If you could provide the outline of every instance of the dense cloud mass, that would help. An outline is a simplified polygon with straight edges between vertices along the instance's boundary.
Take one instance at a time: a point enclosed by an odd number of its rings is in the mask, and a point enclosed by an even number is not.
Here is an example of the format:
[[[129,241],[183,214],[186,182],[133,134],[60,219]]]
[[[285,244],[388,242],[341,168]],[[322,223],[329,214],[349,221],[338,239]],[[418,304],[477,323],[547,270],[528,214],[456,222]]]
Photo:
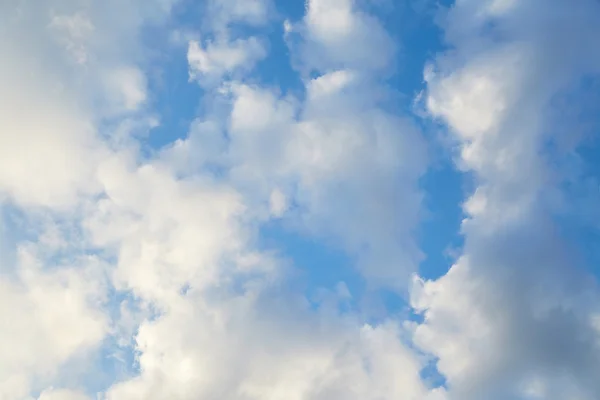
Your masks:
[[[447,379],[452,395],[464,399],[478,398],[591,399],[600,397],[600,388],[596,378],[600,368],[597,317],[598,308],[596,288],[579,264],[568,241],[562,240],[557,218],[561,212],[552,199],[560,190],[561,180],[546,150],[550,145],[559,146],[548,124],[552,111],[552,98],[587,75],[597,75],[600,71],[600,51],[588,47],[588,38],[599,35],[600,5],[596,2],[577,2],[577,6],[556,2],[549,7],[545,2],[464,2],[456,3],[445,19],[447,36],[454,49],[451,56],[440,60],[427,74],[426,106],[430,113],[447,123],[460,148],[460,165],[475,175],[476,189],[464,205],[467,216],[462,226],[466,241],[462,255],[444,277],[432,282],[417,282],[412,304],[425,314],[425,323],[416,328],[415,343],[438,357],[438,368]],[[554,157],[560,159],[569,156],[571,149],[559,147]]]
[[[582,232],[598,231],[598,180],[583,174],[582,148],[589,147],[598,124],[584,116],[600,75],[600,3],[594,0],[458,0],[447,6],[426,2],[406,2],[436,22],[443,44],[430,52],[418,93],[405,93],[413,107],[399,107],[390,77],[398,66],[403,39],[383,17],[391,3],[363,0],[307,0],[301,17],[286,16],[277,0],[204,0],[193,22],[180,18],[192,5],[180,0],[29,0],[0,2],[0,400],[482,400],[594,400],[600,398],[600,295],[591,261],[582,254]],[[468,184],[463,196],[460,235],[465,242],[437,278],[418,276],[425,255],[418,236],[427,210],[422,182],[431,169],[433,148],[441,147]],[[298,281],[305,267],[324,271],[332,265],[305,265],[283,250],[265,245],[264,228],[276,224],[346,255],[364,290],[339,279],[335,286],[306,288]],[[150,145],[149,134],[162,126],[164,109],[182,109],[189,100],[200,104],[182,132],[170,132],[165,143]],[[184,81],[200,93],[198,100],[162,98],[161,86],[174,79],[170,57],[185,65]],[[397,293],[404,309],[374,313],[365,304],[380,293]],[[287,90],[265,79],[284,62],[298,87]],[[274,61],[275,37],[285,49],[284,61]]]

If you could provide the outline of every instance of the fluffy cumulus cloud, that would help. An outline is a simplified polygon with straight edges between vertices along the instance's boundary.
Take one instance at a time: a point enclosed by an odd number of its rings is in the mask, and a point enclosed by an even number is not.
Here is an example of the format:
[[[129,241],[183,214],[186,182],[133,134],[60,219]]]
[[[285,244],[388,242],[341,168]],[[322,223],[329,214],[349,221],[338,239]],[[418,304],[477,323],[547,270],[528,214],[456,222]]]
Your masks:
[[[297,51],[303,68],[329,71],[333,69],[349,67],[364,69],[374,72],[380,72],[388,69],[395,53],[395,45],[379,20],[364,10],[359,1],[351,0],[308,0],[306,4],[306,13],[302,21],[294,23],[286,20],[284,25],[286,36],[291,47]]]
[[[565,238],[559,222],[570,207],[559,207],[555,199],[561,196],[563,173],[555,167],[572,155],[573,149],[560,141],[561,132],[552,129],[550,115],[560,112],[553,104],[554,99],[586,77],[600,73],[600,53],[586,44],[589,38],[599,33],[595,22],[600,16],[600,8],[596,2],[580,1],[576,7],[559,2],[535,2],[463,1],[456,4],[445,19],[447,37],[454,50],[427,70],[426,107],[433,116],[447,123],[457,143],[459,166],[474,175],[475,190],[464,204],[465,218],[462,227],[466,242],[461,256],[446,275],[435,281],[417,281],[412,304],[424,314],[425,322],[416,328],[415,342],[438,357],[438,369],[446,377],[453,396],[463,399],[594,399],[600,395],[600,388],[595,377],[600,370],[597,326],[594,322],[598,311],[597,287],[576,254],[576,244]],[[575,124],[566,134],[575,135],[578,128]]]
[[[0,81],[0,252],[0,400],[197,400],[302,400],[597,399],[600,395],[600,295],[576,240],[565,231],[586,223],[568,202],[580,175],[564,168],[585,144],[585,127],[556,125],[557,99],[591,90],[580,82],[600,74],[600,53],[590,38],[599,36],[600,5],[594,2],[463,0],[439,11],[438,21],[448,48],[423,66],[425,82],[417,101],[426,114],[398,109],[389,81],[399,47],[375,4],[356,0],[309,0],[302,16],[286,16],[278,3],[265,0],[204,0],[185,49],[155,38],[191,30],[179,19],[191,4],[174,0],[88,2],[83,0],[31,1],[0,4]],[[422,132],[423,117],[443,125],[457,169],[474,182],[463,203],[463,246],[454,264],[436,280],[417,276],[424,255],[417,240],[424,208],[421,180],[427,173],[430,152],[438,137]],[[279,226],[343,253],[367,290],[343,283],[309,289],[320,295],[311,297],[296,279],[304,268],[283,250],[265,245],[263,227]],[[163,46],[188,67],[182,79],[200,90],[202,105],[183,135],[175,131],[165,145],[148,150],[147,133],[160,124],[163,101],[158,81],[174,78],[171,70],[157,78],[153,45]],[[298,84],[289,91],[262,82],[271,56],[273,31],[287,47],[286,61]],[[411,311],[373,316],[361,298],[393,291],[404,297]]]

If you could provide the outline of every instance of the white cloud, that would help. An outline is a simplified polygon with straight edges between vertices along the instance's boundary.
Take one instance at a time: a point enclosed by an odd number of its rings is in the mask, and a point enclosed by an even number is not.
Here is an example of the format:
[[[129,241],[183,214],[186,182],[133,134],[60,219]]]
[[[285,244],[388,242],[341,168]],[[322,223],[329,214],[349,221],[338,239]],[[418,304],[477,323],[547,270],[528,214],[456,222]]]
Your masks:
[[[598,293],[581,266],[572,243],[566,240],[556,219],[557,212],[550,195],[561,188],[550,157],[562,157],[561,151],[551,155],[545,151],[546,144],[554,141],[547,116],[553,97],[586,74],[598,74],[600,52],[579,46],[598,33],[593,20],[600,16],[598,4],[584,1],[577,10],[560,2],[534,2],[462,1],[450,9],[446,17],[446,34],[456,50],[446,57],[440,57],[434,74],[429,73],[427,104],[430,113],[447,123],[461,148],[459,166],[474,174],[476,190],[463,206],[468,215],[461,228],[466,238],[463,253],[447,274],[435,281],[417,282],[411,303],[425,316],[425,322],[416,328],[415,341],[422,348],[438,357],[438,369],[447,380],[450,397],[464,399],[596,399],[600,394],[600,388],[593,376],[599,368],[598,337],[591,321],[598,307]],[[561,25],[555,25],[559,14]]]
[[[345,70],[340,70],[317,77],[310,82],[307,89],[309,97],[316,98],[339,93],[339,91],[352,84],[356,77],[351,71]]]
[[[86,47],[86,43],[95,28],[91,21],[86,15],[80,13],[72,15],[55,15],[50,22],[50,27],[61,31],[62,35],[58,39],[65,45],[67,50],[78,64],[84,64],[88,63],[89,55]]]
[[[91,179],[92,171],[90,166],[100,155],[102,150],[95,137],[95,129],[90,123],[86,111],[79,106],[70,89],[61,84],[63,75],[57,71],[54,60],[36,63],[30,62],[31,52],[47,52],[40,40],[29,32],[23,32],[22,41],[23,47],[16,48],[10,36],[4,35],[0,39],[0,51],[8,56],[0,67],[0,75],[5,83],[0,98],[0,118],[2,125],[0,136],[0,191],[18,203],[33,205],[69,206],[79,194],[93,192],[95,188]],[[20,33],[20,25],[16,25],[15,32]],[[9,19],[10,13],[2,18]]]
[[[269,205],[270,211],[272,216],[277,217],[281,217],[286,211],[288,207],[286,195],[278,189],[274,189],[271,193],[269,200]]]
[[[97,212],[87,225],[97,246],[112,246],[120,258],[115,281],[133,290],[136,296],[150,302],[161,311],[157,319],[141,321],[135,340],[141,369],[140,375],[116,384],[107,391],[107,398],[188,399],[205,398],[252,399],[304,398],[327,399],[398,397],[407,394],[416,399],[424,399],[428,390],[418,377],[423,362],[401,341],[403,331],[393,323],[371,327],[337,314],[335,304],[323,304],[323,314],[310,310],[302,296],[289,293],[285,288],[289,283],[281,279],[281,261],[256,252],[251,247],[252,237],[240,222],[250,217],[234,192],[214,183],[206,176],[198,175],[193,179],[178,182],[160,163],[135,169],[127,173],[120,160],[101,171],[100,178],[106,188],[107,199],[99,203]],[[261,133],[265,126],[258,124],[238,133]],[[253,93],[255,99],[270,99],[265,94]],[[247,104],[261,108],[266,105],[251,101]]]
[[[247,71],[253,68],[256,62],[265,57],[266,52],[260,41],[256,37],[251,37],[247,39],[239,39],[232,41],[222,41],[214,42],[208,41],[203,47],[196,41],[190,41],[187,56],[190,69],[190,77],[206,84],[220,84],[222,79],[239,71]]]
[[[94,128],[79,111],[76,106],[70,104],[71,98],[64,101],[60,89],[31,79],[24,83],[21,78],[24,74],[8,70],[12,63],[8,61],[3,64],[1,72],[7,83],[0,97],[0,118],[3,122],[0,138],[0,189],[18,203],[34,205],[64,206],[72,204],[79,193],[89,193],[94,191],[91,163],[101,155],[101,149],[96,141]],[[19,70],[26,71],[26,67]]]
[[[97,169],[110,154],[109,145],[103,140],[111,134],[103,130],[102,120],[110,113],[136,108],[145,100],[145,77],[134,67],[121,68],[114,65],[135,65],[130,27],[139,28],[137,17],[140,7],[131,15],[117,3],[104,2],[98,8],[80,1],[68,1],[52,4],[40,1],[5,3],[0,4],[0,52],[4,55],[0,68],[0,80],[4,82],[0,100],[0,189],[3,228],[12,214],[18,217],[6,234],[14,257],[3,254],[0,281],[0,324],[0,398],[11,400],[31,399],[38,392],[42,399],[82,398],[77,392],[42,389],[82,379],[112,329],[112,322],[106,312],[108,267],[97,250],[89,247],[80,225],[82,214],[103,191],[102,184],[97,178]],[[113,35],[124,34],[121,41],[112,41]],[[107,26],[106,15],[111,15],[113,23]],[[128,54],[117,62],[115,54]]]
[[[252,249],[254,224],[272,214],[279,217],[291,201],[305,211],[295,217],[315,235],[331,235],[348,250],[368,247],[361,256],[363,272],[376,282],[402,287],[404,278],[414,271],[419,255],[410,235],[417,222],[420,197],[415,185],[423,169],[423,146],[417,130],[409,122],[378,110],[372,93],[364,90],[369,79],[355,79],[362,71],[339,71],[306,83],[312,93],[307,104],[264,88],[233,81],[224,84],[211,100],[227,106],[196,121],[187,139],[178,141],[162,152],[160,161],[122,174],[124,167],[112,166],[100,174],[109,196],[89,225],[99,247],[121,234],[112,245],[121,258],[116,277],[140,297],[160,306],[161,314],[154,320],[141,322],[136,340],[141,374],[111,387],[107,393],[108,399],[134,398],[165,399],[225,398],[230,399],[307,399],[386,398],[443,399],[443,391],[430,391],[418,376],[424,361],[404,343],[405,332],[394,322],[375,326],[363,325],[353,316],[338,315],[337,303],[350,297],[347,289],[340,300],[332,292],[318,312],[310,309],[301,294],[287,289],[286,270],[282,261]],[[206,51],[193,45],[189,48],[200,58],[190,60],[191,69],[210,70]],[[172,173],[186,178],[176,181]],[[402,204],[401,212],[395,213],[398,203]],[[164,188],[160,195],[153,188]]]
[[[305,104],[289,96],[281,97],[271,91],[248,85],[233,85],[225,97],[232,102],[228,125],[214,131],[218,121],[209,120],[200,124],[212,129],[192,134],[186,142],[170,150],[203,154],[203,148],[212,148],[215,142],[226,146],[222,157],[210,160],[225,170],[232,181],[248,199],[250,211],[262,216],[261,204],[267,203],[274,184],[298,208],[289,217],[295,220],[305,231],[318,237],[329,235],[344,249],[359,256],[361,269],[369,279],[396,287],[405,287],[406,280],[415,269],[421,256],[411,236],[419,220],[420,195],[417,188],[417,181],[424,168],[424,146],[418,131],[410,121],[382,112],[375,105],[367,84],[351,77],[353,73],[335,72],[307,82],[309,95]],[[228,139],[215,141],[215,133]],[[180,154],[179,159],[190,159]]]
[[[49,389],[51,390],[46,390],[39,396],[38,400],[88,400],[90,398],[83,393],[79,391],[70,390],[64,389]]]
[[[0,191],[18,204],[58,207],[73,206],[80,196],[96,193],[100,190],[94,177],[94,168],[107,154],[107,145],[101,141],[98,123],[104,118],[117,116],[139,109],[146,99],[146,79],[136,64],[134,45],[130,40],[139,24],[138,13],[147,11],[143,8],[114,11],[117,4],[105,2],[103,6],[94,7],[75,1],[67,1],[54,8],[42,2],[21,3],[17,9],[12,3],[2,5],[3,34],[0,40],[0,50],[4,55],[0,73],[5,84],[0,99],[0,116],[3,126],[0,135],[1,158]],[[117,20],[111,16],[115,13],[121,15]],[[117,40],[112,37],[118,34],[123,35]],[[148,12],[153,7],[147,2]]]
[[[289,35],[297,32],[303,35],[299,39],[299,55],[298,63],[300,67],[325,71],[343,68],[354,68],[374,70],[382,70],[388,68],[393,59],[394,51],[394,44],[377,19],[362,10],[355,0],[309,0],[305,17],[301,25],[294,27],[288,24],[286,30],[289,39]]]
[[[207,28],[205,32],[210,39],[202,41],[192,39],[189,43],[187,55],[191,79],[196,79],[202,85],[208,87],[217,87],[223,84],[223,80],[238,79],[251,70],[257,62],[266,57],[266,50],[264,42],[261,38],[253,36],[243,37],[236,36],[232,27],[245,26],[264,26],[268,20],[272,6],[270,0],[210,0],[206,5],[204,22]]]
[[[166,305],[186,285],[201,288],[219,281],[221,258],[225,255],[236,257],[241,245],[236,218],[244,209],[237,193],[227,187],[212,183],[200,177],[186,181],[177,181],[164,167],[149,164],[129,169],[122,159],[116,158],[100,168],[99,175],[105,189],[106,198],[99,201],[95,209],[89,213],[85,223],[94,245],[101,247],[110,246],[120,257],[114,274],[115,284],[119,287],[132,290],[139,296],[160,306]],[[163,188],[156,192],[157,187]]]
[[[117,110],[122,110],[130,112],[138,110],[143,105],[147,99],[146,86],[146,79],[142,71],[135,67],[120,67],[112,69],[107,73],[105,87],[107,90],[107,96],[112,99],[114,106]]]
[[[355,321],[339,317],[332,313],[317,315],[298,302],[274,292],[250,289],[245,295],[219,297],[219,302],[203,300],[200,293],[191,292],[182,307],[154,323],[143,324],[137,339],[141,352],[140,362],[143,373],[140,377],[117,385],[108,393],[108,399],[134,398],[159,399],[172,398],[181,399],[210,398],[243,399],[343,399],[352,398],[371,399],[403,397],[425,400],[427,391],[418,380],[419,362],[399,340],[400,330],[392,323],[376,327],[356,325]]]
[[[258,26],[265,24],[269,18],[270,12],[273,7],[270,0],[209,0],[208,5],[208,11],[211,15],[206,22],[210,25],[213,30],[220,31],[230,24],[235,23],[243,23]]]
[[[425,144],[414,122],[380,108],[383,86],[376,75],[392,64],[394,46],[378,21],[352,0],[310,0],[303,21],[287,30],[287,36],[300,35],[299,46],[290,48],[302,68],[319,70],[320,76],[304,80],[305,99],[244,82],[243,78],[266,52],[261,38],[235,36],[237,26],[262,27],[272,15],[269,1],[208,1],[205,40],[188,43],[189,70],[207,89],[204,100],[215,105],[191,125],[189,136],[166,147],[157,158],[143,159],[134,140],[107,129],[106,119],[120,128],[150,124],[146,109],[152,96],[138,39],[145,24],[165,22],[174,1],[87,2],[72,0],[58,3],[51,13],[45,2],[0,5],[0,50],[7,61],[0,64],[0,78],[7,83],[0,95],[0,188],[6,209],[22,218],[0,243],[16,243],[17,262],[3,256],[0,293],[0,399],[87,400],[86,378],[102,366],[90,364],[102,353],[133,351],[140,368],[126,375],[113,376],[98,395],[109,400],[147,399],[310,400],[365,399],[596,399],[600,393],[595,377],[600,367],[597,290],[578,274],[554,217],[557,211],[546,194],[559,190],[551,164],[541,150],[548,139],[546,108],[553,95],[583,74],[600,72],[600,55],[587,38],[597,36],[598,4],[584,0],[580,9],[555,2],[459,1],[447,16],[445,30],[454,52],[437,60],[434,73],[427,74],[427,110],[448,125],[461,148],[459,166],[475,175],[476,191],[465,203],[465,252],[446,275],[435,281],[415,280],[411,301],[425,322],[404,324],[395,317],[367,324],[360,312],[342,311],[356,296],[342,281],[309,302],[297,285],[289,260],[257,247],[260,224],[276,217],[305,233],[334,244],[354,257],[369,286],[405,289],[421,258],[414,236],[421,209],[419,180],[426,168]],[[429,388],[420,373],[433,356],[449,390]],[[505,35],[487,35],[496,25]]]
[[[75,357],[81,357],[98,348],[108,331],[108,320],[101,311],[102,291],[102,271],[97,264],[92,263],[46,272],[40,269],[44,266],[27,249],[21,249],[18,267],[18,275],[14,280],[7,277],[0,278],[0,315],[2,315],[0,334],[1,347],[0,352],[0,397],[8,399],[24,398],[29,392],[31,385],[50,382],[59,374],[61,365]],[[74,372],[62,372],[67,375]]]
[[[356,17],[353,12],[353,0],[312,0],[307,3],[307,10],[306,21],[315,36],[324,41],[337,41],[342,40],[355,33]]]

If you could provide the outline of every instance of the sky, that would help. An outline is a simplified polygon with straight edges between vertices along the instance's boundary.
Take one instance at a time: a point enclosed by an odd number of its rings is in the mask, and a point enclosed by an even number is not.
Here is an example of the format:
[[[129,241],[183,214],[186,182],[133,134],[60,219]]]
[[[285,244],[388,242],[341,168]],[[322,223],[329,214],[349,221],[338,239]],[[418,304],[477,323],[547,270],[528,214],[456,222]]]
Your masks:
[[[0,400],[597,400],[600,396],[600,142],[600,47],[600,2],[592,0],[4,0],[0,8]]]

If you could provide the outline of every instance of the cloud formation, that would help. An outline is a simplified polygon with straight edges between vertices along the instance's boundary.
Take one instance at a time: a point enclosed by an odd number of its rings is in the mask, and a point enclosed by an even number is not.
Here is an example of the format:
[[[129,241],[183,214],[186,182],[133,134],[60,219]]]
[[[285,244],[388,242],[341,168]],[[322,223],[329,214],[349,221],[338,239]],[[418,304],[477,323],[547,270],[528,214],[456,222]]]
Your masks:
[[[570,155],[572,148],[564,147],[549,126],[554,98],[587,75],[600,73],[599,52],[586,46],[587,38],[598,34],[595,21],[600,15],[598,3],[582,1],[574,8],[560,2],[487,2],[465,1],[456,4],[447,14],[445,24],[447,37],[454,50],[427,71],[426,107],[431,114],[447,123],[459,147],[458,166],[474,174],[475,191],[464,203],[465,218],[462,227],[466,242],[461,256],[446,275],[435,281],[417,282],[413,295],[413,306],[424,313],[425,322],[416,328],[415,341],[422,348],[438,356],[438,369],[446,377],[452,397],[464,399],[562,399],[569,398],[594,399],[600,395],[595,377],[600,367],[596,318],[598,310],[597,288],[577,258],[574,244],[565,239],[558,221],[564,209],[556,207],[555,197],[561,190],[561,173],[552,164]],[[556,145],[554,154],[547,150]]]
[[[203,106],[183,136],[149,152],[144,137],[161,122],[147,34],[179,32],[175,14],[188,5],[172,0],[94,2],[66,0],[49,5],[42,1],[0,4],[0,81],[0,186],[1,214],[0,257],[0,400],[114,400],[147,399],[307,400],[594,399],[600,397],[600,314],[596,281],[579,254],[578,242],[566,233],[564,221],[580,226],[564,183],[577,186],[580,175],[562,168],[586,142],[575,124],[563,131],[555,126],[556,99],[600,73],[600,53],[590,39],[599,36],[600,5],[591,0],[576,0],[577,6],[558,1],[461,0],[437,16],[447,45],[424,69],[424,89],[416,103],[448,133],[457,169],[473,180],[473,190],[465,195],[461,253],[449,270],[430,280],[417,276],[423,256],[417,237],[423,213],[421,179],[427,174],[432,137],[422,132],[423,121],[390,101],[393,90],[384,78],[393,68],[399,46],[371,3],[355,0],[309,0],[302,17],[283,19],[275,1],[208,0],[200,5],[202,16],[184,49],[167,49],[187,64],[189,85],[199,85]],[[346,254],[370,293],[350,290],[345,283],[315,288],[320,296],[310,298],[296,280],[302,269],[286,254],[262,244],[262,227],[276,223]],[[262,63],[268,62],[273,24],[280,25],[298,87],[288,91],[262,83]],[[375,318],[360,306],[363,297],[389,289],[407,298],[407,310]]]

